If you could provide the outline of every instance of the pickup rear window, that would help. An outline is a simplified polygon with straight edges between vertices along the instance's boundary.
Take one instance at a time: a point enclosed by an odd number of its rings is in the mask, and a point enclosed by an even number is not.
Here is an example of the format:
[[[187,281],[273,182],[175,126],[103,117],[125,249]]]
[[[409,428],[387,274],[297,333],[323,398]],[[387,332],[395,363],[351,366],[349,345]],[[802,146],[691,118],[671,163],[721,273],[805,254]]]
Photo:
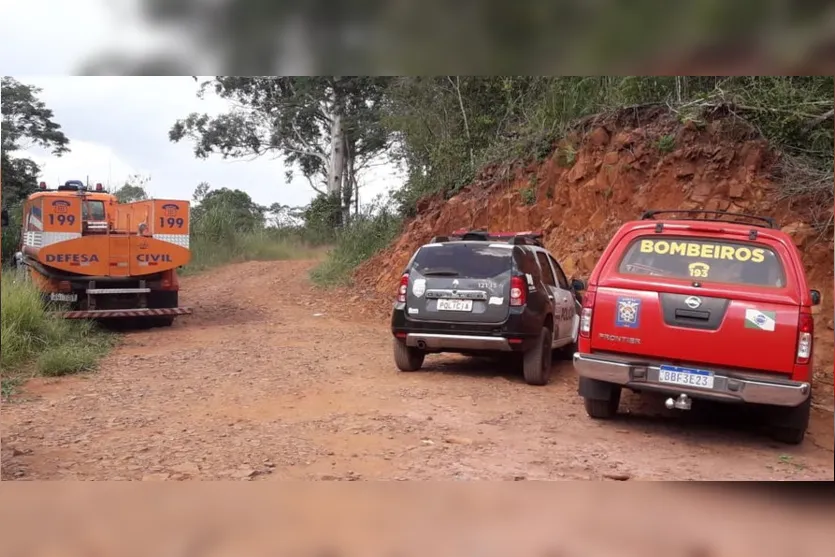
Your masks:
[[[653,235],[640,237],[632,242],[620,262],[619,273],[624,274],[667,277],[705,282],[714,282],[778,288],[784,287],[786,282],[784,269],[779,257],[773,250],[760,244],[749,244],[710,239],[697,239],[672,236]]]
[[[457,276],[469,278],[490,278],[511,270],[511,249],[494,247],[484,244],[451,243],[447,244],[422,247],[417,254],[411,268],[425,276],[439,275],[448,276]]]

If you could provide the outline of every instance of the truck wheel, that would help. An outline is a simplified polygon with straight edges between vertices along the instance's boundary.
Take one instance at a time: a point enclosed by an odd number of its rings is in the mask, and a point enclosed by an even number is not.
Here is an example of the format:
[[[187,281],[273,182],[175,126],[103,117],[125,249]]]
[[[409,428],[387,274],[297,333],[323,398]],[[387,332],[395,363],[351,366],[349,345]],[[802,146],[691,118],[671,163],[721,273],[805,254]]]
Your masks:
[[[155,316],[152,322],[154,327],[169,327],[173,324],[175,317],[173,316]]]
[[[805,401],[796,407],[787,408],[781,407],[775,408],[772,414],[770,433],[772,439],[785,444],[798,445],[804,440],[805,434],[809,424],[811,409],[811,394]]]
[[[418,349],[407,346],[404,342],[398,339],[394,339],[394,357],[395,363],[399,370],[406,372],[416,371],[421,368],[425,358],[425,353]]]
[[[551,343],[552,335],[551,331],[547,327],[542,329],[538,344],[523,354],[523,373],[526,383],[530,385],[542,386],[547,384],[551,376],[552,354]]]

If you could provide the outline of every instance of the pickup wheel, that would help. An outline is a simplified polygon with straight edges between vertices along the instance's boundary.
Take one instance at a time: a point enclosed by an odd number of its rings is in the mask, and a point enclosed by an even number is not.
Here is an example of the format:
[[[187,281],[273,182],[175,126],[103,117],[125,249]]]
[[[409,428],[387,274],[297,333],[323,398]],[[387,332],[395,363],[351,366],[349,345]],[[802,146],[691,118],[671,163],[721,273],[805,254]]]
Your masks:
[[[552,331],[546,327],[542,329],[539,341],[536,346],[524,353],[523,360],[523,373],[526,384],[539,386],[546,385],[550,379],[552,362],[552,351],[551,347],[552,337]]]
[[[772,413],[771,420],[770,434],[773,439],[779,442],[787,444],[796,445],[800,444],[804,439],[809,422],[811,410],[811,394],[805,401],[796,407],[785,408],[781,407],[775,408]]]
[[[621,386],[597,380],[581,377],[580,380],[580,393],[584,399],[584,406],[589,417],[596,419],[611,419],[616,416],[620,402],[622,389]]]
[[[425,358],[425,352],[418,349],[407,346],[404,342],[398,339],[394,339],[394,357],[395,363],[399,370],[406,372],[417,371],[421,368]]]

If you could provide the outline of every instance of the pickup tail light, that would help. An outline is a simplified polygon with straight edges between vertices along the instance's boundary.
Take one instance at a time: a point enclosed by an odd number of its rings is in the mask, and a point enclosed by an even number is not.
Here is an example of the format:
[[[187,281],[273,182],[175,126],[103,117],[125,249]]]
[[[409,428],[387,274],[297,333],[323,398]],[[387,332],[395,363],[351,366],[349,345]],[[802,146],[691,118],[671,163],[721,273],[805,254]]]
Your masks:
[[[512,307],[518,307],[523,306],[526,302],[528,290],[527,288],[527,284],[523,278],[518,276],[512,276],[510,283],[510,296],[509,305]]]
[[[406,303],[407,299],[407,295],[409,279],[409,274],[405,274],[401,276],[397,297],[397,303]]]
[[[809,364],[811,358],[813,341],[814,327],[814,321],[812,315],[808,314],[801,314],[799,318],[798,335],[796,358],[796,363],[802,365]]]
[[[595,291],[587,291],[584,293],[580,318],[579,333],[582,337],[588,338],[590,335],[592,324],[593,308],[595,297]]]

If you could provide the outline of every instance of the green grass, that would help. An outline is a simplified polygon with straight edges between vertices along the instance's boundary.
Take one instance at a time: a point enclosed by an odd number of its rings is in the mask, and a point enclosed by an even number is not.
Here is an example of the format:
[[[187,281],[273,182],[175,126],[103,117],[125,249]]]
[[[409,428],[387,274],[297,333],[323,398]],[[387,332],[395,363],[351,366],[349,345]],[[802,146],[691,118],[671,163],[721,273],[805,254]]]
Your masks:
[[[23,281],[11,272],[4,272],[0,284],[0,378],[2,382],[2,395],[6,399],[24,379],[37,375],[58,376],[94,370],[99,360],[113,344],[113,335],[103,332],[92,322],[61,319],[48,313],[38,291],[31,283]]]
[[[313,282],[321,286],[336,286],[347,285],[351,283],[351,275],[358,265],[365,261],[390,244],[401,230],[402,221],[388,212],[384,211],[379,214],[372,216],[366,215],[356,218],[352,224],[337,235],[335,246],[329,252],[325,260],[318,266],[312,270],[310,275]]]
[[[304,259],[312,256],[316,249],[297,238],[267,229],[233,234],[219,241],[210,238],[192,235],[191,244],[191,261],[181,270],[181,274],[187,275],[203,271],[207,269],[230,263],[257,260],[263,261],[274,260]]]
[[[253,260],[275,260],[298,259],[310,257],[314,248],[293,231],[259,227],[252,221],[236,219],[234,213],[221,205],[200,213],[192,226],[190,247],[192,260],[182,270],[183,274],[191,274],[224,264]]]

